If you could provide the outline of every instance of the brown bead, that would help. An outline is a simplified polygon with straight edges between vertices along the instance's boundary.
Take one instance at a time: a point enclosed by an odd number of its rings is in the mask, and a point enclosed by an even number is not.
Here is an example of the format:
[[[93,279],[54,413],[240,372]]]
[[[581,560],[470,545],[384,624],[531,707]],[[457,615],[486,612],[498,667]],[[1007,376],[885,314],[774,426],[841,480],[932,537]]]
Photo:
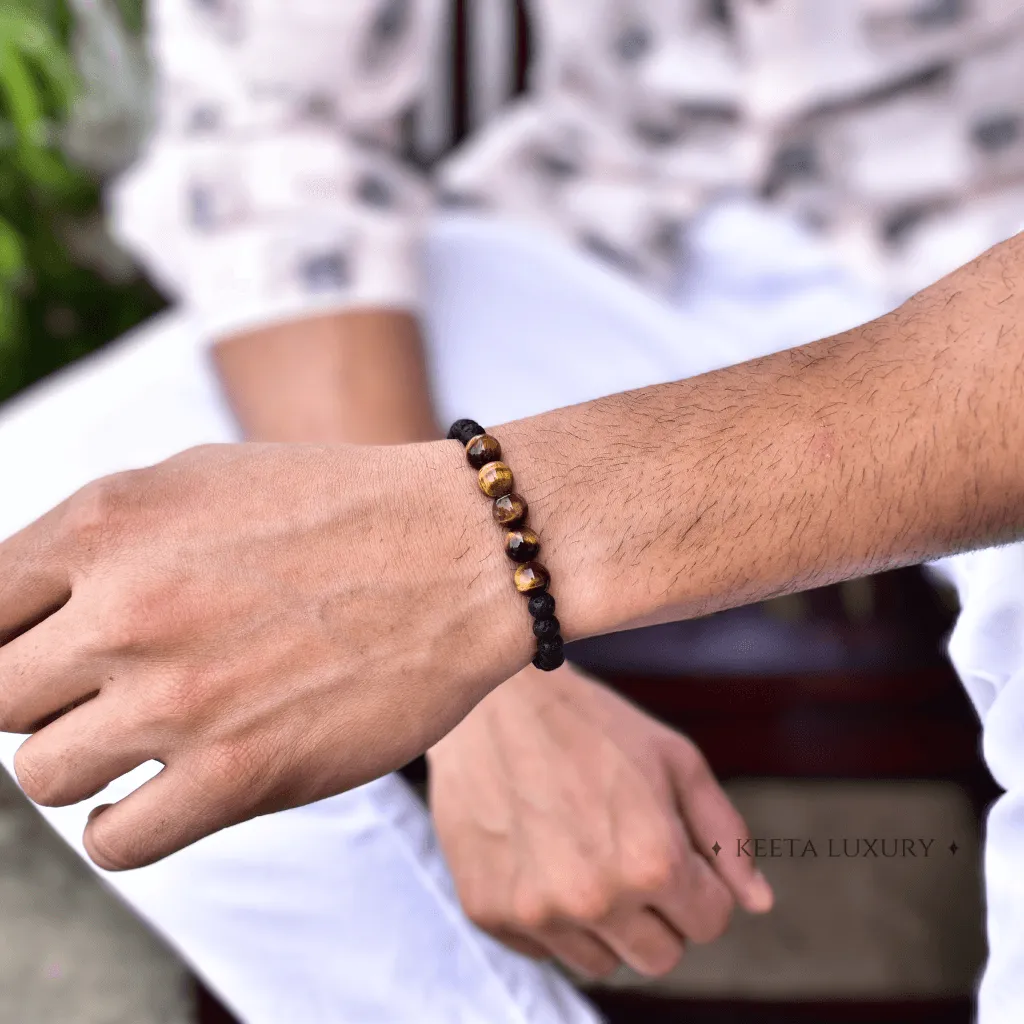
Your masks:
[[[514,482],[512,471],[504,462],[494,461],[482,467],[479,472],[478,477],[479,485],[484,494],[492,498],[500,498],[512,492]]]
[[[526,519],[528,512],[528,505],[522,497],[514,493],[510,493],[495,500],[492,511],[494,518],[500,525],[511,528],[521,525]]]
[[[487,434],[481,434],[471,439],[466,446],[466,454],[468,462],[473,468],[478,470],[487,464],[501,459],[502,453],[500,443],[493,437]]]
[[[540,550],[540,541],[538,536],[531,530],[527,528],[522,528],[507,532],[505,540],[505,550],[510,559],[518,563],[525,563],[534,559]]]
[[[532,561],[518,567],[514,574],[514,582],[517,590],[523,594],[533,593],[545,590],[550,582],[550,573],[540,562]]]

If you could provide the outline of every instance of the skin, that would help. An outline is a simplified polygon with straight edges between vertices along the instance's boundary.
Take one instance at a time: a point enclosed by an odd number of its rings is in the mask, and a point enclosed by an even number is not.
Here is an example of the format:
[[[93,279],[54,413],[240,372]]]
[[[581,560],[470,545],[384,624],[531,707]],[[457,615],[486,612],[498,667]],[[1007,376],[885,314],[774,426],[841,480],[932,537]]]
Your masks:
[[[149,757],[166,763],[163,774],[89,823],[84,842],[97,864],[115,869],[147,863],[234,821],[345,790],[398,767],[435,744],[493,689],[529,663],[532,646],[525,603],[514,590],[488,509],[454,441],[390,447],[271,445],[212,446],[89,486],[0,546],[0,631],[10,640],[0,651],[0,726],[16,732],[92,693],[94,698],[37,732],[20,751],[17,770],[28,795],[47,804],[73,803]],[[897,312],[844,335],[692,380],[627,393],[494,428],[535,514],[567,639],[691,615],[1024,536],[1024,418],[1019,413],[1024,374],[1024,236],[1018,236],[909,301]]]
[[[383,310],[359,310],[273,326],[220,341],[212,350],[222,385],[247,439],[257,441],[389,445],[436,440],[444,435],[434,415],[423,346],[416,320],[408,314]]]
[[[749,858],[714,859],[704,836],[746,836],[747,828],[692,745],[566,664],[552,675],[527,666],[495,691],[431,752],[431,808],[458,893],[470,918],[511,947],[538,958],[555,957],[581,974],[601,977],[623,962],[648,975],[664,974],[678,962],[686,940],[708,942],[723,932],[737,901],[754,913],[771,907],[772,892]],[[374,444],[409,443],[442,436],[432,410],[423,345],[413,317],[386,310],[365,310],[279,325],[220,342],[213,350],[221,381],[247,437],[256,440]],[[486,825],[496,818],[505,823],[506,834],[497,838]]]
[[[749,835],[746,825],[725,796],[697,748],[684,737],[651,719],[608,689],[571,669],[546,675],[530,668],[487,696],[468,717],[431,750],[430,803],[437,833],[468,916],[490,934],[530,956],[552,955],[585,976],[602,977],[624,962],[649,977],[666,974],[683,954],[683,940],[710,943],[725,931],[736,900],[753,912],[769,909],[772,897],[767,885],[752,886],[752,862],[746,858],[716,858],[711,849],[716,836]],[[505,691],[510,684],[518,693],[510,700]]]

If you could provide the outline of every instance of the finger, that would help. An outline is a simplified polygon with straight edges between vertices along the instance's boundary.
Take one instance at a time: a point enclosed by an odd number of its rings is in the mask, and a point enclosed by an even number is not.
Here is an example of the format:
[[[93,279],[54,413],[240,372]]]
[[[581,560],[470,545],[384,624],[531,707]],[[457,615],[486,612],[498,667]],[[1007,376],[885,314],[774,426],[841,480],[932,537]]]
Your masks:
[[[62,606],[70,598],[70,579],[67,567],[57,555],[55,539],[57,515],[51,511],[0,544],[0,645],[30,629]]]
[[[632,908],[614,911],[604,923],[594,929],[597,937],[615,953],[617,957],[641,974],[650,977],[660,977],[672,970],[679,963],[684,951],[684,938],[649,908]]]
[[[114,781],[151,759],[152,755],[137,738],[138,732],[124,727],[119,700],[114,694],[104,694],[67,713],[32,736],[22,745],[15,756],[14,767],[19,783],[30,799],[43,806],[66,806],[90,798]]]
[[[481,928],[488,934],[509,948],[525,956],[535,960],[550,960],[552,953],[541,944],[509,930],[501,929]]]
[[[770,910],[774,902],[773,892],[749,852],[749,829],[720,786],[707,763],[697,750],[681,737],[673,737],[666,750],[677,801],[694,846],[706,859],[743,907],[750,913],[764,913]]]
[[[575,926],[564,924],[550,924],[538,929],[530,936],[550,951],[551,955],[581,976],[594,980],[608,977],[620,964],[622,959],[598,938]]]
[[[89,698],[101,689],[102,674],[96,666],[87,663],[81,635],[68,605],[0,648],[0,732],[32,733],[53,716]]]
[[[208,784],[208,773],[199,771],[193,763],[183,760],[169,764],[154,778],[122,800],[105,808],[88,822],[84,836],[84,845],[91,859],[101,868],[111,871],[134,869],[153,863],[221,829],[253,816],[251,808],[220,787]]]
[[[650,905],[675,931],[698,944],[708,943],[720,937],[728,926],[735,904],[734,896],[702,855],[693,849],[686,837],[680,837],[686,847],[679,857],[679,864],[670,883],[650,899]]]

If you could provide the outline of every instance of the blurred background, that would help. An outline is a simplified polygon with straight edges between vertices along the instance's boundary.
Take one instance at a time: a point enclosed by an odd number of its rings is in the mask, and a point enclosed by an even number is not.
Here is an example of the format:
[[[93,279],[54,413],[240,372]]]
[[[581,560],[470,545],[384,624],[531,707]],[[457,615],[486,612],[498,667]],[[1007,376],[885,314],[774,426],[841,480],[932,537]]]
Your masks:
[[[741,919],[721,943],[694,951],[672,977],[652,985],[624,972],[593,997],[614,1021],[787,1022],[879,1021],[966,1024],[984,951],[978,843],[992,785],[979,760],[977,722],[943,653],[956,608],[951,591],[918,570],[907,570],[686,623],[585,642],[572,652],[578,662],[695,739],[758,836],[799,837],[918,835],[933,840],[936,854],[926,861],[884,862],[768,859],[763,866],[778,895],[778,910],[765,920]],[[4,0],[0,13],[0,403],[163,310],[165,301],[130,257],[111,241],[103,223],[102,186],[134,161],[152,119],[140,0]],[[9,779],[0,772],[0,1022],[16,1024],[212,1024],[232,1019],[168,949],[149,933],[40,821]],[[424,767],[418,763],[407,774],[422,785]]]
[[[133,161],[149,122],[149,95],[141,40],[143,0],[106,3],[89,0],[5,0],[0,9],[0,402],[52,371],[110,341],[162,308],[163,302],[136,267],[134,261],[108,240],[100,197],[103,184]]]

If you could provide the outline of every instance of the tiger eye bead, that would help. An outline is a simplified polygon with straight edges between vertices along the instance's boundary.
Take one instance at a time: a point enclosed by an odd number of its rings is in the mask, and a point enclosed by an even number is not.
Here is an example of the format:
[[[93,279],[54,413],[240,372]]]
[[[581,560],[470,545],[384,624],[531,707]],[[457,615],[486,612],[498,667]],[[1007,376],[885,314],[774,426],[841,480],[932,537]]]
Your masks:
[[[550,582],[550,573],[540,562],[532,561],[518,567],[514,574],[514,582],[517,590],[522,593],[529,594],[546,589]]]
[[[509,558],[518,563],[525,563],[534,559],[540,550],[540,541],[538,536],[531,530],[526,527],[507,532],[505,540],[505,550]]]
[[[487,434],[480,434],[473,438],[466,446],[466,454],[469,464],[475,469],[479,470],[489,463],[500,460],[502,455],[500,443],[493,437]]]
[[[521,525],[526,519],[528,512],[528,506],[525,500],[515,493],[511,493],[495,500],[492,511],[494,518],[500,525],[511,528]]]
[[[512,492],[514,482],[512,471],[504,462],[496,461],[483,466],[480,470],[478,476],[479,485],[484,494],[492,498],[500,498]]]

